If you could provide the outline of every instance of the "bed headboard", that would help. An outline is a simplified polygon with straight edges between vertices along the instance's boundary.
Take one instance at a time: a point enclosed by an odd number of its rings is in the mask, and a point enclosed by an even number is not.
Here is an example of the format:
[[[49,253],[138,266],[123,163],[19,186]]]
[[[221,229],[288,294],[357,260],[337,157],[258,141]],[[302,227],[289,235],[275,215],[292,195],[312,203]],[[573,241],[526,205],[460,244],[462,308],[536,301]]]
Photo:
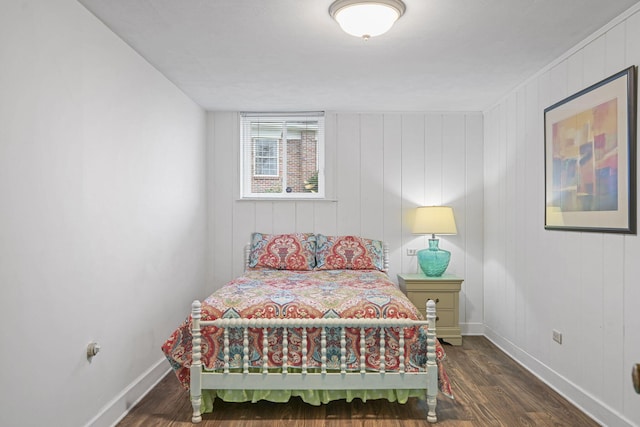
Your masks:
[[[385,242],[383,242],[383,263],[384,271],[388,273],[389,267],[389,245]],[[247,243],[244,248],[244,270],[247,271],[249,266],[249,261],[251,248],[251,244]]]

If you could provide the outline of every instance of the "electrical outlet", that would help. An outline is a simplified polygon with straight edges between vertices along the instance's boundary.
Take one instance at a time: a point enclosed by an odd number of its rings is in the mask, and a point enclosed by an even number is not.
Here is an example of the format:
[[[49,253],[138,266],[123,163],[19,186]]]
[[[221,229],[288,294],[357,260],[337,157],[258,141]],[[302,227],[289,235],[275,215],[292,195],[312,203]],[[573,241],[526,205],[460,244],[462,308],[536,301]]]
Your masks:
[[[562,344],[562,333],[556,330],[554,330],[552,331],[553,335],[553,340],[557,342],[558,344]]]
[[[407,256],[416,256],[417,249],[416,251],[416,249],[408,248],[407,249]]]

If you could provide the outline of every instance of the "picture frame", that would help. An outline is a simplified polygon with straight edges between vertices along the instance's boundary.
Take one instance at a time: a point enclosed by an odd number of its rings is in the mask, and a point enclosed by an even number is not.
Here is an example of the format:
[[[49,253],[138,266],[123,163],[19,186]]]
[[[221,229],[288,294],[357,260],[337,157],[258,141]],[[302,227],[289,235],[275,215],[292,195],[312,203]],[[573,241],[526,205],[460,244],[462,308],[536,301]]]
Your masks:
[[[545,153],[545,229],[558,230],[636,234],[636,101],[637,96],[636,87],[637,71],[635,66],[631,66],[544,109]]]

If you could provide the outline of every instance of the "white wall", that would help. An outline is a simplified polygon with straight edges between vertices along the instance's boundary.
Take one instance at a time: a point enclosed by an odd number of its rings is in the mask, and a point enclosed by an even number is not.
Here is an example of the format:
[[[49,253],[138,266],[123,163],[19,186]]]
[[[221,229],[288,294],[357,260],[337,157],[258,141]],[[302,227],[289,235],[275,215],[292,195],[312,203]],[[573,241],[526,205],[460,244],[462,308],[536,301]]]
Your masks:
[[[326,176],[329,201],[239,201],[238,140],[239,120],[238,113],[209,112],[209,166],[211,186],[208,195],[212,221],[208,237],[211,243],[209,280],[212,291],[243,271],[243,249],[253,231],[268,233],[313,232],[328,234],[355,234],[370,238],[384,240],[390,244],[390,275],[395,282],[398,272],[417,272],[416,258],[406,256],[406,248],[424,248],[427,244],[425,237],[411,235],[411,217],[414,207],[425,204],[450,204],[454,207],[459,233],[455,236],[441,236],[441,246],[452,251],[452,260],[448,271],[464,277],[460,306],[461,324],[466,333],[481,333],[483,317],[482,306],[483,212],[482,207],[483,122],[481,113],[438,114],[434,113],[327,113],[326,118]]]
[[[543,110],[558,101],[631,65],[640,63],[640,14],[635,7],[508,95],[496,105],[485,112],[485,187],[484,306],[487,335],[541,377],[607,426],[640,425],[640,397],[633,392],[630,375],[632,365],[640,362],[640,311],[637,306],[640,296],[640,239],[635,235],[550,231],[544,230],[544,153]],[[552,341],[552,328],[563,332],[562,346]]]
[[[28,0],[3,3],[0,17],[0,340],[2,347],[0,354],[0,426],[54,426],[111,425],[168,367],[159,348],[169,334],[188,313],[190,300],[203,292],[205,283],[206,229],[205,199],[206,114],[75,0]],[[90,364],[84,356],[90,340],[98,340],[103,349]]]

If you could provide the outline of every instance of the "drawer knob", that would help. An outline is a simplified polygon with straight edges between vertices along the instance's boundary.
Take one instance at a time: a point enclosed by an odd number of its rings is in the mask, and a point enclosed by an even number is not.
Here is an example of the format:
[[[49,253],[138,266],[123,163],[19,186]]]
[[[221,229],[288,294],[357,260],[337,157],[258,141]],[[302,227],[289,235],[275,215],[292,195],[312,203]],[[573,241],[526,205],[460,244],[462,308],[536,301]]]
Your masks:
[[[640,364],[636,364],[633,366],[632,373],[632,379],[635,391],[640,394]]]

